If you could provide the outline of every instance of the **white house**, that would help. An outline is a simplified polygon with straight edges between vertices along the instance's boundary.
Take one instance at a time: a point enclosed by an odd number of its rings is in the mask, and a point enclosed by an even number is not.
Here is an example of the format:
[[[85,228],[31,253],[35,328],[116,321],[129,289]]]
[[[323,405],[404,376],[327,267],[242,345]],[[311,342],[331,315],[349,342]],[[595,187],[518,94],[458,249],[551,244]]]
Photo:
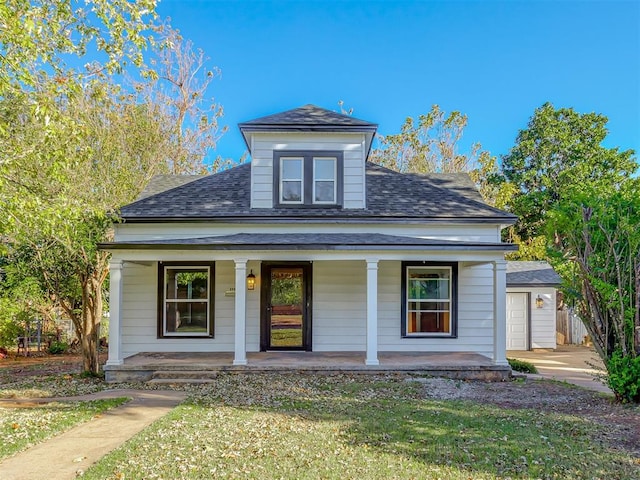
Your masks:
[[[556,349],[556,289],[561,285],[561,278],[546,261],[508,261],[507,269],[507,350],[519,351],[537,349]]]
[[[402,174],[367,162],[377,125],[310,105],[239,124],[251,156],[251,162],[208,176],[163,176],[154,178],[139,200],[121,209],[123,222],[115,225],[115,241],[101,246],[111,252],[110,337],[109,358],[105,368],[108,379],[140,353],[231,352],[233,366],[247,365],[249,352],[296,350],[304,352],[362,352],[362,364],[374,368],[380,364],[380,352],[427,352],[480,354],[497,367],[506,365],[506,264],[503,253],[518,247],[501,242],[500,229],[515,222],[515,216],[485,204],[467,174]]]

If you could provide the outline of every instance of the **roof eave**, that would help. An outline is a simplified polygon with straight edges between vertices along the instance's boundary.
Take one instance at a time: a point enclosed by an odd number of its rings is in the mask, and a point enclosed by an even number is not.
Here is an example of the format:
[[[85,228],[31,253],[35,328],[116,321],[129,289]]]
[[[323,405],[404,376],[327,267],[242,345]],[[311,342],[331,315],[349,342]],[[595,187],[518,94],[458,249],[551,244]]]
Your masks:
[[[360,217],[344,216],[323,216],[319,217],[297,216],[238,216],[192,217],[148,217],[136,216],[128,217],[122,214],[122,219],[127,223],[289,223],[293,222],[310,223],[392,223],[417,224],[507,224],[514,224],[518,218],[490,217],[420,217],[398,216],[364,216]]]
[[[366,157],[367,159],[372,145],[374,135],[378,129],[378,124],[362,125],[306,125],[296,124],[260,125],[241,123],[238,126],[241,132],[247,148],[251,154],[251,149],[249,135],[255,133],[308,132],[322,132],[345,133],[363,133],[366,137]]]
[[[294,244],[290,245],[272,244],[257,244],[253,243],[239,244],[227,243],[205,244],[177,243],[154,243],[128,242],[124,243],[114,242],[97,244],[99,249],[108,251],[123,250],[221,250],[225,251],[232,250],[251,250],[304,251],[311,250],[316,251],[320,250],[329,251],[408,251],[487,251],[504,252],[517,250],[518,246],[513,244],[441,245],[394,245],[382,244],[342,245],[321,243],[315,244]]]

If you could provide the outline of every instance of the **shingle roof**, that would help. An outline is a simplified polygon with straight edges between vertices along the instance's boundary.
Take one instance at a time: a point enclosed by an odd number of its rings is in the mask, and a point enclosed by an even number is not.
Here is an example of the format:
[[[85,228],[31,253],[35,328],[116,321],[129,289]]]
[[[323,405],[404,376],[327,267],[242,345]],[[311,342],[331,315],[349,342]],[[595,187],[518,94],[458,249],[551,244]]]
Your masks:
[[[544,286],[555,287],[561,285],[561,278],[550,265],[545,261],[509,261],[507,264],[506,282],[508,286]]]
[[[239,126],[241,130],[248,127],[267,126],[288,126],[292,127],[307,126],[323,126],[346,127],[377,127],[377,124],[355,118],[351,116],[342,114],[310,104],[279,113],[240,123]]]
[[[156,175],[137,198],[137,201],[151,196],[161,192],[169,190],[186,184],[198,179],[206,177],[203,175]]]
[[[109,249],[169,249],[173,248],[188,249],[235,250],[289,250],[293,247],[299,250],[353,250],[357,249],[394,250],[476,250],[504,251],[517,249],[516,245],[504,243],[491,243],[429,239],[372,233],[354,233],[342,234],[338,233],[278,234],[253,234],[241,233],[230,235],[181,239],[146,240],[103,244],[100,246]]]
[[[488,221],[506,223],[514,223],[516,217],[484,203],[469,176],[465,174],[436,174],[424,175],[399,173],[367,162],[366,171],[367,209],[320,208],[304,209],[295,206],[261,209],[250,209],[250,164],[244,164],[216,174],[193,178],[175,177],[175,186],[171,189],[171,179],[165,176],[154,178],[145,191],[145,197],[121,209],[121,215],[128,221],[157,221],[222,220],[233,218],[257,221],[292,219],[299,221],[330,218],[334,221],[347,221],[373,219],[388,220],[409,218],[418,220],[445,221],[459,220],[465,222]]]
[[[349,115],[342,114],[313,105],[309,104],[294,109],[244,122],[238,124],[248,149],[251,153],[251,141],[249,137],[256,132],[307,132],[311,131],[334,132],[345,132],[364,133],[366,142],[365,149],[368,155],[377,128],[377,124],[355,118]]]

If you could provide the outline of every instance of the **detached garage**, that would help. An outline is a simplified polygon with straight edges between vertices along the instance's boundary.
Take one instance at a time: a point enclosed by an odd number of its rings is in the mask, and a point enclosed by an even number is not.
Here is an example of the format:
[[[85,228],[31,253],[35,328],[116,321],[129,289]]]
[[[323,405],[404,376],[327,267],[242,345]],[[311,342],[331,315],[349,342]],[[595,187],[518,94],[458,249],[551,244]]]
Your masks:
[[[507,266],[507,296],[507,350],[556,349],[556,289],[561,283],[560,277],[548,263],[543,261],[508,261]]]

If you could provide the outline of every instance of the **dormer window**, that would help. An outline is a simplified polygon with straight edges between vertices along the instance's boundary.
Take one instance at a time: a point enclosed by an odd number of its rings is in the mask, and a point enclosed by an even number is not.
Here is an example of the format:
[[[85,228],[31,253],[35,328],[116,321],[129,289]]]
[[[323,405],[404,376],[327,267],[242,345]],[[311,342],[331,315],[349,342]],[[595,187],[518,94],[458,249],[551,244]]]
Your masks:
[[[338,151],[281,151],[274,151],[274,203],[280,206],[321,207],[342,206],[343,190],[343,153]]]
[[[301,157],[280,157],[280,170],[281,174],[280,185],[280,203],[285,204],[300,204],[304,203],[304,159]]]
[[[336,194],[337,184],[336,180],[337,174],[337,159],[334,157],[313,157],[313,202],[317,204],[336,204]]]

